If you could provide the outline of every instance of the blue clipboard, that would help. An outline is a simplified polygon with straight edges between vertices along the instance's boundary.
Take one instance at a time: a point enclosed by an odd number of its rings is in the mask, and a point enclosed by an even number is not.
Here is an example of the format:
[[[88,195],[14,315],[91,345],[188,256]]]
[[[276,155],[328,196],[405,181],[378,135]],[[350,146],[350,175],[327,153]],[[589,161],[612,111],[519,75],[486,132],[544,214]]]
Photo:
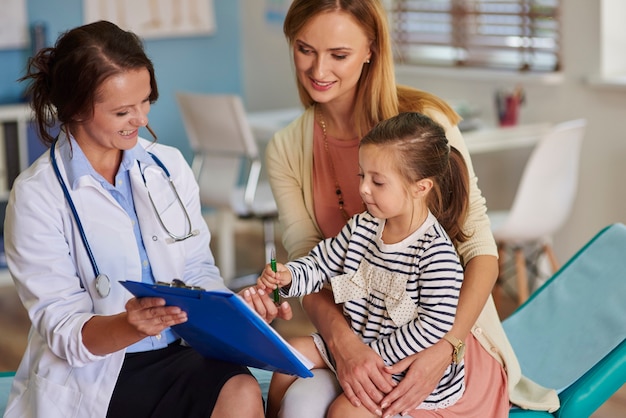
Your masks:
[[[304,377],[312,377],[312,363],[292,347],[252,309],[237,295],[226,290],[207,291],[130,281],[120,281],[135,297],[159,297],[165,299],[167,305],[179,307],[187,313],[188,321],[171,328],[199,353],[205,356],[261,369]]]

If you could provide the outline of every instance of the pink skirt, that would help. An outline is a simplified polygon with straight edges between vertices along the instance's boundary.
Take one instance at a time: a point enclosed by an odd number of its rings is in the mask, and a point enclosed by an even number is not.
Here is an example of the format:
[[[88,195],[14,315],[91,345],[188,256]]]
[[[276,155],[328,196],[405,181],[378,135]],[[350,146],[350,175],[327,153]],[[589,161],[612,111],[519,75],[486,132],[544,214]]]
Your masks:
[[[466,380],[466,389],[461,399],[456,403],[448,408],[436,410],[414,410],[409,415],[414,418],[465,418],[469,417],[508,418],[510,406],[507,385],[507,377],[503,368],[480,344],[471,333],[466,340],[465,364]]]

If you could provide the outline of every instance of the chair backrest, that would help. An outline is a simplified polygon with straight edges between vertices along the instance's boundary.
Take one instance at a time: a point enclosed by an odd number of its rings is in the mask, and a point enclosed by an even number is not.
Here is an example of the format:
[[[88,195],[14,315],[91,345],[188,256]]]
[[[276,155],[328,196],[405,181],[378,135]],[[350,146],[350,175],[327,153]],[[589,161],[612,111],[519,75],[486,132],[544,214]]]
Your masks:
[[[206,152],[239,155],[246,155],[251,159],[259,157],[258,147],[247,119],[246,113],[240,96],[232,94],[212,94],[181,92],[177,92],[176,96],[191,146],[194,152],[202,153]]]
[[[602,230],[519,308],[502,323],[520,363],[523,374],[541,385],[559,390],[568,387],[626,339],[626,276],[626,258],[623,253],[626,246],[626,225],[614,224]],[[626,376],[620,376],[623,382]]]
[[[236,95],[177,92],[176,97],[190,145],[194,152],[193,169],[200,187],[202,206],[223,208],[231,206],[233,192],[245,177],[245,203],[251,208],[259,178],[261,166],[258,147],[247,119],[245,110],[241,98]]]
[[[560,229],[570,215],[577,192],[580,153],[586,125],[586,119],[578,119],[557,124],[539,141],[526,164],[507,220],[497,231],[497,239],[512,239],[516,240],[533,239],[550,236]]]

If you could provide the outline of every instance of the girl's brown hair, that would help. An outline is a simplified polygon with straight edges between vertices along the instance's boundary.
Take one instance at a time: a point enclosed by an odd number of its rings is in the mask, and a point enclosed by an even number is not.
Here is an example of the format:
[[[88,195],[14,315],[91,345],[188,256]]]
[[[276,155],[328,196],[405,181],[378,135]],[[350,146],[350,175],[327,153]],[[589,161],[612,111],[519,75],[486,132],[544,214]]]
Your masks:
[[[427,116],[414,112],[403,112],[396,116],[378,123],[361,141],[360,146],[371,145],[390,147],[394,150],[395,165],[408,184],[427,178],[432,179],[433,187],[427,198],[427,206],[448,233],[452,240],[458,243],[466,241],[469,237],[463,232],[463,225],[467,215],[469,203],[469,180],[468,169],[462,156],[457,149],[450,147],[443,128]]]

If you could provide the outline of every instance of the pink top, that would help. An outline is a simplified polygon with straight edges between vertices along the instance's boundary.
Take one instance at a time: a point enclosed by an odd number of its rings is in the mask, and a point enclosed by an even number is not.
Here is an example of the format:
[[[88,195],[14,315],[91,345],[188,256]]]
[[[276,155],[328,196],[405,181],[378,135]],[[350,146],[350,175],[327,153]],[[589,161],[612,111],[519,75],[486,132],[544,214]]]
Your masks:
[[[507,386],[507,376],[502,366],[483,348],[475,337],[471,334],[466,339],[465,368],[466,389],[462,397],[453,405],[445,409],[433,410],[417,410],[411,411],[410,416],[414,418],[455,418],[476,417],[505,418],[509,417],[510,405]]]
[[[316,122],[314,128],[313,159],[313,196],[315,216],[325,238],[336,236],[347,221],[339,208],[339,199],[336,193],[336,188],[330,158],[334,166],[336,177],[344,198],[344,208],[350,217],[365,210],[359,191],[360,178],[359,177],[358,150],[360,138],[356,138],[349,140],[339,140],[327,135],[327,139],[329,152],[325,151],[322,127]]]

